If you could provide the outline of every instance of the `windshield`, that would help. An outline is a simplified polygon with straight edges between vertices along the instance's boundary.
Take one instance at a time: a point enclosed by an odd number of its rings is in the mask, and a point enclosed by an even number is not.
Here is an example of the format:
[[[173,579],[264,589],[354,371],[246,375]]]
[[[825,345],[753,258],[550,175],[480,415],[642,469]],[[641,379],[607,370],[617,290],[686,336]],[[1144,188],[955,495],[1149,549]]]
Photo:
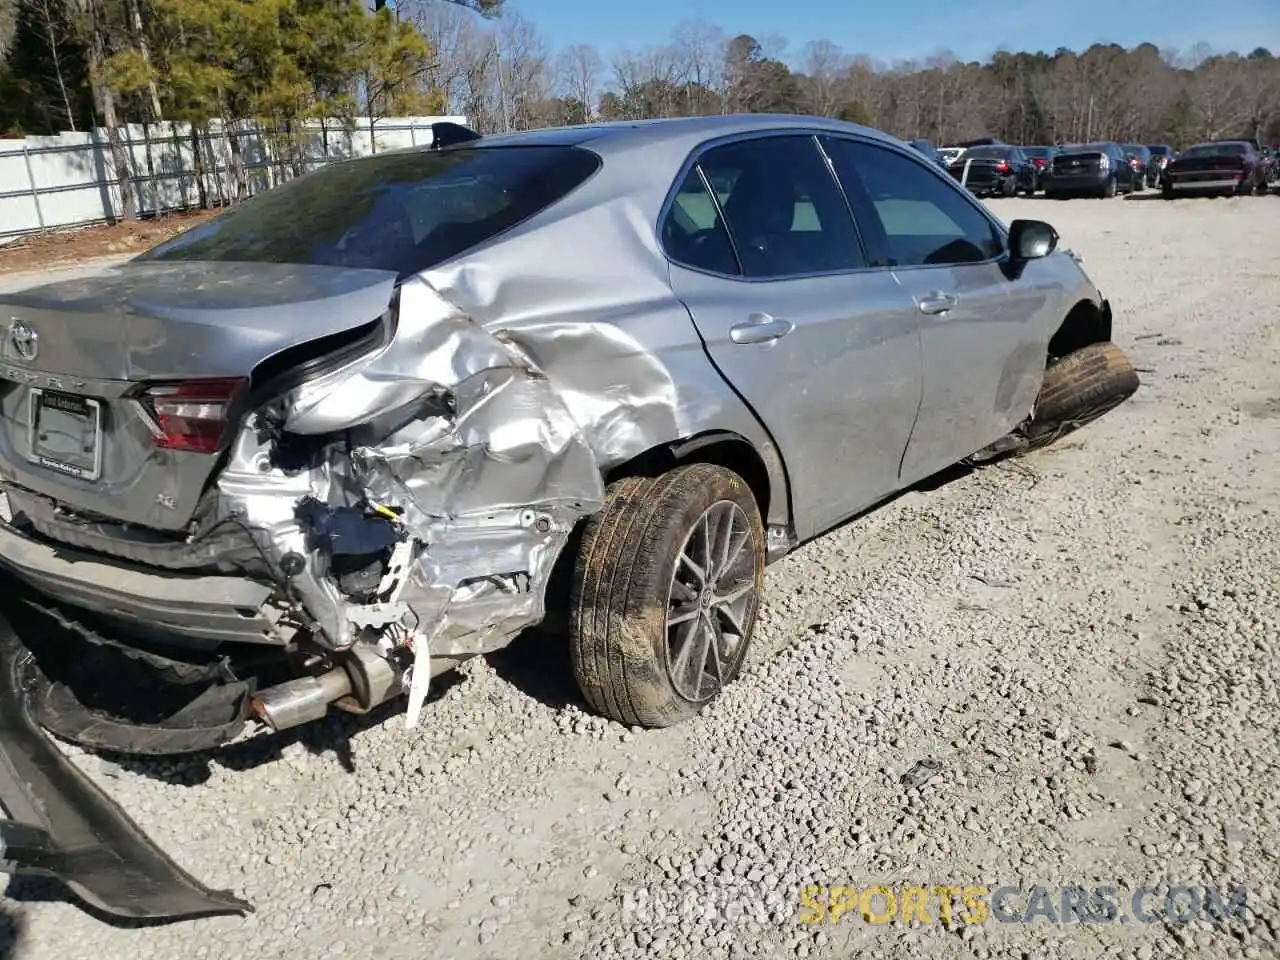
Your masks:
[[[1242,155],[1246,153],[1247,148],[1245,144],[1237,142],[1201,144],[1189,148],[1183,152],[1183,156],[1197,157],[1204,156],[1227,156]]]
[[[1049,157],[1053,152],[1052,148],[1040,146],[1032,146],[1030,147],[1024,147],[1024,153],[1032,157]]]
[[[601,161],[595,154],[571,146],[528,146],[397,152],[333,164],[259,195],[143,254],[139,260],[163,261],[186,260],[287,263],[393,270],[402,278],[441,263],[513,227],[561,199],[598,169]]]

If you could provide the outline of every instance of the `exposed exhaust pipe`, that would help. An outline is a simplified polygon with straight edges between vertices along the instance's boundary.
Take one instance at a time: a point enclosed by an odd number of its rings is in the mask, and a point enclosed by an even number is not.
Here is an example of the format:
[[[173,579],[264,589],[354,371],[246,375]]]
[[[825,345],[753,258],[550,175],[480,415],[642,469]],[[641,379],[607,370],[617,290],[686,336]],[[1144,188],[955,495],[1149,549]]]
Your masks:
[[[323,718],[327,713],[330,704],[353,693],[351,677],[343,667],[335,667],[320,676],[305,676],[270,687],[257,693],[251,700],[251,710],[275,732]]]

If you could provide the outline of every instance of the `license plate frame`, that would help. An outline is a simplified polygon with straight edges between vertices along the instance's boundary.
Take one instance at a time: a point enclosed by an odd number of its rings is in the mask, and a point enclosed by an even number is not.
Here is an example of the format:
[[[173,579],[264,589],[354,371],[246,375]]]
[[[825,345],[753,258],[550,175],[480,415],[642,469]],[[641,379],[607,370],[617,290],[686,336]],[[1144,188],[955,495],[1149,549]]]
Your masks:
[[[103,405],[98,399],[39,388],[30,388],[28,418],[28,459],[32,462],[63,474],[87,481],[96,481],[101,477],[103,452]],[[68,462],[58,457],[56,452],[42,451],[39,441],[40,419],[41,412],[50,410],[66,415],[84,418],[92,428],[93,449],[90,463],[86,465]],[[58,397],[62,404],[59,408],[48,406],[46,398]]]

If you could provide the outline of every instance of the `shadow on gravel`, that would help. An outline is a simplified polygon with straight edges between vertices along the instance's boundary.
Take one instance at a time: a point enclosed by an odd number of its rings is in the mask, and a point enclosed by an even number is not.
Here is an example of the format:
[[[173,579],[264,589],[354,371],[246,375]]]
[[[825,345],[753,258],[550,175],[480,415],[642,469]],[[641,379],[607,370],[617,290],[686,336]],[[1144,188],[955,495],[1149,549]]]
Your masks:
[[[575,561],[582,537],[582,525],[578,526],[567,542],[548,581],[545,597],[546,615],[538,627],[523,632],[507,647],[487,655],[486,660],[498,676],[528,696],[555,710],[571,705],[589,709],[578,688],[573,674],[568,641],[570,598]]]
[[[406,706],[403,698],[398,698],[362,715],[347,714],[334,710],[323,720],[274,734],[263,734],[210,751],[181,755],[150,757],[104,751],[92,751],[95,755],[127,772],[173,785],[197,786],[209,779],[214,763],[231,771],[243,771],[281,760],[285,749],[294,744],[301,744],[307,752],[319,758],[331,753],[345,772],[356,773],[359,769],[359,753],[353,748],[352,739],[364,731],[381,725],[404,713]],[[434,679],[427,701],[428,708],[463,680],[456,672],[450,672]]]
[[[17,949],[24,932],[24,927],[22,919],[17,913],[6,907],[0,907],[0,960],[13,960],[17,955]],[[7,890],[5,896],[22,903],[21,898],[12,896]],[[60,886],[50,881],[45,881],[55,887]],[[9,887],[12,888],[17,880],[10,882]]]
[[[150,920],[128,918],[103,911],[77,896],[58,880],[32,875],[12,876],[2,895],[15,903],[68,903],[99,922],[117,929],[140,929],[191,922],[189,918]],[[0,907],[0,960],[14,960],[24,931],[21,918],[13,913]]]

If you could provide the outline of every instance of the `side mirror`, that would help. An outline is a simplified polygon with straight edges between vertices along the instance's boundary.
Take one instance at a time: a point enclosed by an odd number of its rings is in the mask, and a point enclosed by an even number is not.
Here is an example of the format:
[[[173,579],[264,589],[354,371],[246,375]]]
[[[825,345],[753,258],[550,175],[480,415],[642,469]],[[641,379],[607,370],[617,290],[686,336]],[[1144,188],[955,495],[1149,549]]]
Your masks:
[[[1011,223],[1008,238],[1011,257],[1016,261],[1027,261],[1046,257],[1056,249],[1059,237],[1055,229],[1049,224],[1042,221],[1018,219]]]

